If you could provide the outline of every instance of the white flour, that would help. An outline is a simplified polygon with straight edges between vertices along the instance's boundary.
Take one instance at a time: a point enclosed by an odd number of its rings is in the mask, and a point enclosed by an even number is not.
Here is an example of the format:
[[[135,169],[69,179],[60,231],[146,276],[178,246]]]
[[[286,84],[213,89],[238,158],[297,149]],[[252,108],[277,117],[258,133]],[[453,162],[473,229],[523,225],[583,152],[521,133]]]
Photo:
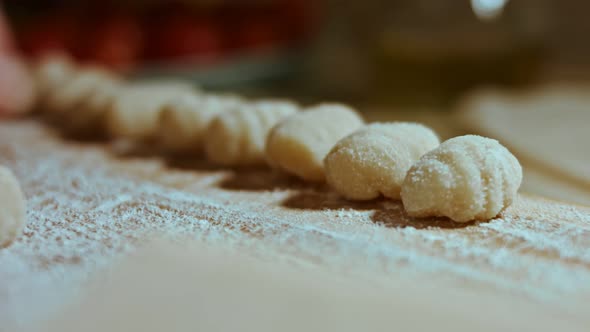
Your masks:
[[[0,123],[0,162],[14,171],[28,199],[28,223],[24,236],[12,246],[0,251],[0,330],[22,326],[52,314],[76,294],[87,278],[108,267],[125,253],[132,251],[154,234],[175,238],[196,238],[208,241],[222,240],[233,246],[252,248],[263,259],[270,261],[284,260],[306,269],[318,266],[356,278],[368,278],[385,286],[390,276],[426,274],[463,283],[468,287],[487,287],[494,290],[521,294],[532,300],[554,303],[557,310],[564,310],[569,298],[590,299],[590,211],[559,204],[523,199],[502,218],[478,225],[460,225],[441,220],[426,222],[405,217],[398,202],[348,203],[322,189],[296,189],[302,186],[280,183],[268,171],[250,171],[236,172],[203,168],[192,170],[173,169],[157,158],[116,158],[101,146],[61,141],[51,137],[44,127],[26,122]],[[256,179],[249,190],[228,189],[227,178],[236,177],[236,184],[247,183],[245,174]]]

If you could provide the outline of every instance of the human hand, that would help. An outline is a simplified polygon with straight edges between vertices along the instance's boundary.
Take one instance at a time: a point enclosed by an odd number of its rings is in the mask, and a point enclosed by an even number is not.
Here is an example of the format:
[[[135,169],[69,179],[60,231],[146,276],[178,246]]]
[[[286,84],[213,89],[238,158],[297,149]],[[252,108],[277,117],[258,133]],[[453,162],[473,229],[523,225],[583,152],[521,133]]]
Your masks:
[[[12,35],[2,8],[0,6],[0,118],[7,116],[21,115],[31,110],[35,100],[34,80],[26,63],[15,50],[12,39]]]

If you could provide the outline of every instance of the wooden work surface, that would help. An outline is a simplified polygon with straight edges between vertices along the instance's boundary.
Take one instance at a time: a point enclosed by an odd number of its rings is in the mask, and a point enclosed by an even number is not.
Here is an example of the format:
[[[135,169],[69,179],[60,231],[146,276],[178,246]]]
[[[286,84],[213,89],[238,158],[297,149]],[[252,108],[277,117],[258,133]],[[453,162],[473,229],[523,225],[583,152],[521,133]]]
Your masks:
[[[405,215],[399,202],[383,200],[355,204],[341,199],[324,187],[314,187],[263,169],[236,170],[216,168],[201,161],[176,160],[138,152],[121,145],[100,143],[85,143],[62,139],[42,124],[28,120],[0,123],[0,163],[12,169],[18,178],[28,199],[29,219],[24,235],[12,246],[0,251],[0,324],[9,327],[27,326],[59,314],[63,305],[80,293],[88,279],[107,269],[125,253],[133,252],[150,238],[192,239],[240,249],[271,265],[288,266],[308,276],[319,271],[333,280],[344,278],[349,286],[344,293],[354,290],[360,295],[369,283],[383,295],[377,300],[381,309],[363,307],[369,313],[380,312],[389,305],[396,308],[407,301],[392,295],[392,287],[402,279],[415,285],[417,281],[440,284],[442,288],[466,291],[475,296],[454,298],[452,304],[436,307],[443,312],[452,311],[458,318],[449,323],[469,322],[471,328],[526,329],[547,330],[560,326],[567,330],[584,330],[590,323],[587,304],[590,299],[590,210],[524,196],[498,218],[488,222],[460,224],[441,218],[432,220],[414,219]],[[332,293],[323,293],[325,278],[314,278],[314,293],[307,301],[323,297],[327,305],[336,304]],[[417,295],[427,304],[446,303],[435,290]],[[499,318],[491,326],[486,318],[473,318],[473,314]],[[396,317],[394,312],[385,318],[384,324],[395,322]],[[239,284],[247,272],[237,273],[234,282]],[[278,289],[289,289],[293,284],[287,280]],[[295,288],[299,296],[305,296],[305,288]],[[256,298],[247,303],[256,308]],[[343,301],[355,304],[355,297]],[[294,295],[288,292],[282,298]]]

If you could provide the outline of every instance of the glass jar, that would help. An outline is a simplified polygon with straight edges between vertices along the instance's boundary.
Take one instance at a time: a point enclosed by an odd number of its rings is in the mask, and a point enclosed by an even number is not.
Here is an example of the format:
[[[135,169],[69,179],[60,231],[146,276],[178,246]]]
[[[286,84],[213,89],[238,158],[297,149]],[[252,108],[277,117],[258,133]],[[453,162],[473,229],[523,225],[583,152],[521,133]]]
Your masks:
[[[441,105],[452,101],[464,91],[478,85],[519,85],[529,82],[534,78],[544,53],[541,37],[544,29],[546,1],[518,0],[508,1],[496,0],[446,1],[409,0],[391,2],[388,8],[383,8],[382,24],[373,45],[376,68],[376,89],[379,99],[401,103]]]

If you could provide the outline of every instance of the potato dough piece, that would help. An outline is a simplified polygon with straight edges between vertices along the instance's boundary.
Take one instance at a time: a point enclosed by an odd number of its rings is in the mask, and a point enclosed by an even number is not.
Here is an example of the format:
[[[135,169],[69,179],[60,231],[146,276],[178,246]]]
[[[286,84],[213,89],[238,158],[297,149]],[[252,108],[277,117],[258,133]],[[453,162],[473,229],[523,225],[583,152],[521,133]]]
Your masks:
[[[114,75],[104,70],[97,68],[90,68],[77,71],[62,83],[60,87],[55,89],[51,94],[47,95],[47,111],[53,116],[58,116],[57,120],[61,122],[65,120],[60,117],[70,112],[81,112],[82,105],[97,91],[97,87],[104,81],[112,81],[116,79]]]
[[[159,142],[163,148],[170,152],[197,153],[202,152],[204,143],[205,133],[208,126],[215,117],[220,114],[240,107],[245,102],[238,97],[226,95],[201,95],[189,94],[168,102],[164,107],[160,117]]]
[[[109,134],[115,138],[122,138],[138,140],[147,140],[155,137],[159,128],[159,118],[162,110],[165,104],[172,100],[180,98],[185,95],[195,94],[198,93],[192,85],[186,82],[178,81],[155,81],[153,82],[144,82],[133,84],[127,87],[120,92],[115,99],[111,108],[106,115],[106,124]]]
[[[285,119],[274,128],[269,135],[266,144],[266,153],[271,165],[308,181],[323,181],[325,178],[323,166],[323,159],[330,150],[339,140],[353,132],[363,125],[363,120],[356,112],[347,106],[336,104],[323,104],[308,109],[304,112]]]
[[[41,112],[48,110],[47,100],[49,96],[53,95],[57,90],[61,88],[63,84],[73,76],[76,71],[74,64],[65,56],[54,55],[43,58],[36,65],[34,69],[35,75],[37,95],[37,106]]]
[[[440,142],[436,134],[430,129],[420,124],[399,122],[401,123],[377,123],[369,125],[361,129],[339,141],[328,154],[324,161],[327,182],[341,195],[351,200],[368,200],[376,198],[381,194],[391,199],[400,199],[401,186],[408,170],[423,155],[438,146]]]
[[[495,217],[512,203],[516,196],[522,180],[522,169],[517,159],[503,146],[495,140],[473,135],[468,135],[454,138],[444,142],[436,149],[423,156],[409,171],[402,186],[402,199],[406,210],[410,216],[420,217],[435,216],[445,216],[459,222],[465,222],[473,220],[487,220]]]
[[[26,220],[26,208],[25,199],[17,180],[10,170],[0,165],[0,248],[6,247],[16,239],[23,231]]]
[[[291,102],[277,101],[262,101],[243,106],[239,109],[218,115],[211,123],[207,129],[205,147],[206,154],[209,160],[222,165],[232,166],[259,165],[265,163],[264,146],[267,134],[277,123],[286,117],[297,112],[299,108]]]
[[[118,78],[111,76],[97,81],[93,91],[86,99],[80,101],[80,106],[65,115],[64,124],[65,129],[71,133],[89,135],[104,134],[105,130],[104,125],[104,119],[105,115],[111,108],[123,84]]]

